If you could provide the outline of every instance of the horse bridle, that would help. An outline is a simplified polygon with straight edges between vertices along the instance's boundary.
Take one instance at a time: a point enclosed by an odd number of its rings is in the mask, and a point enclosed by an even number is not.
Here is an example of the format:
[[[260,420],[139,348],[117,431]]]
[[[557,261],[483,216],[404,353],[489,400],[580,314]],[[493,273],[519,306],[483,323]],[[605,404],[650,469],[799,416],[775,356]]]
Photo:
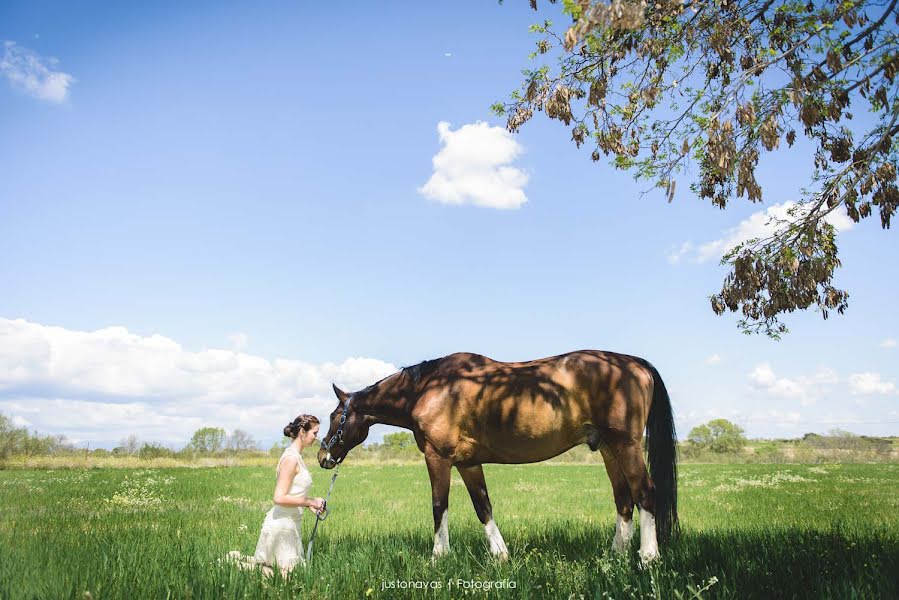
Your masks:
[[[323,441],[320,447],[326,451],[326,460],[331,460],[330,453],[331,448],[337,443],[344,445],[343,435],[343,431],[352,398],[352,394],[347,397],[347,399],[345,407],[340,419],[338,427],[334,435],[330,439],[327,444]],[[338,466],[342,462],[343,458],[335,462]]]

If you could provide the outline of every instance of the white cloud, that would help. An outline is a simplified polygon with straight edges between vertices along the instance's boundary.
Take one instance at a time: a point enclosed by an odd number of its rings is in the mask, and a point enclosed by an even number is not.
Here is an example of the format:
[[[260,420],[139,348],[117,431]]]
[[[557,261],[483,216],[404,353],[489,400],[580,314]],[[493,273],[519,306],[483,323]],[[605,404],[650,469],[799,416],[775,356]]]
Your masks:
[[[794,378],[778,377],[769,363],[760,363],[748,375],[750,383],[754,388],[778,397],[798,400],[804,406],[814,404],[821,395],[826,391],[828,387],[839,382],[839,378],[834,371],[826,367],[821,367],[813,376],[801,376]]]
[[[679,264],[682,259],[692,250],[693,246],[692,242],[688,241],[679,246],[675,246],[669,249],[667,253],[667,259],[670,264]]]
[[[750,382],[758,388],[763,389],[775,395],[790,398],[799,398],[805,396],[805,391],[799,383],[787,378],[778,378],[769,364],[765,363],[756,366],[749,376]]]
[[[716,353],[709,356],[705,359],[705,363],[708,365],[715,365],[720,363],[722,359],[720,355]]]
[[[759,387],[769,387],[775,382],[776,378],[774,372],[768,363],[763,363],[756,366],[754,370],[749,375],[750,381]]]
[[[895,339],[891,338],[886,338],[880,345],[881,348],[887,348],[887,349],[896,347],[897,346],[897,342]]]
[[[451,57],[452,55],[453,54],[448,52],[443,54],[445,55],[443,56],[447,57]]]
[[[350,357],[339,363],[314,364],[288,359],[270,360],[235,350],[211,349],[191,353],[173,340],[159,335],[139,336],[120,326],[88,332],[0,318],[0,410],[26,415],[41,433],[62,433],[83,439],[117,439],[133,432],[146,439],[186,442],[195,427],[204,424],[246,429],[258,439],[276,439],[283,425],[301,411],[317,415],[323,422],[336,404],[330,382],[348,391],[358,390],[398,370],[393,364],[371,358]]]
[[[736,226],[725,231],[721,238],[702,244],[694,248],[691,241],[683,243],[678,251],[668,251],[668,261],[672,264],[677,264],[688,254],[692,262],[701,263],[714,259],[718,260],[729,251],[741,243],[754,238],[764,239],[779,229],[784,221],[791,222],[797,218],[789,215],[788,211],[795,206],[796,202],[785,202],[755,213],[751,215]],[[824,217],[826,221],[835,227],[838,232],[850,230],[854,223],[843,213],[835,211]]]
[[[875,372],[865,372],[859,373],[851,374],[848,379],[850,391],[853,395],[871,395],[878,394],[883,395],[896,393],[897,389],[895,383],[882,380],[881,375]]]
[[[249,338],[246,333],[238,332],[228,335],[228,340],[230,341],[233,350],[241,351],[247,348]]]
[[[448,122],[440,122],[437,127],[443,148],[432,158],[434,171],[431,177],[417,192],[428,198],[442,203],[457,205],[468,204],[499,209],[517,209],[528,200],[523,189],[529,178],[525,172],[509,165],[522,153],[522,148],[510,133],[500,126],[492,127],[486,123],[479,121],[473,124],[466,124],[453,132]]]
[[[4,53],[0,61],[0,70],[7,78],[13,86],[36,98],[55,103],[62,103],[67,99],[69,92],[69,87],[76,81],[72,75],[54,69],[59,61],[53,58],[45,58],[30,49],[20,46],[12,41],[4,41]]]
[[[835,371],[827,367],[820,367],[817,372],[813,376],[811,380],[814,384],[822,385],[832,385],[840,382],[840,378]]]

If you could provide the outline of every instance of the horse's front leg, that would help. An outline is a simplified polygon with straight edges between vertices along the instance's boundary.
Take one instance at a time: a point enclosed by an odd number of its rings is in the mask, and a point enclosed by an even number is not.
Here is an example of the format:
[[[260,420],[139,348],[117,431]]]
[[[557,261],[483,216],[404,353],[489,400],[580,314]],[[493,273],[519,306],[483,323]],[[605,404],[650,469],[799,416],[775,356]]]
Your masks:
[[[471,467],[457,467],[467,488],[479,520],[484,526],[490,548],[491,554],[501,560],[508,560],[508,550],[503,538],[493,518],[492,508],[488,494],[482,466],[478,465]]]
[[[429,446],[425,447],[425,457],[431,484],[435,538],[433,550],[433,559],[449,552],[448,517],[448,503],[451,474],[451,462],[447,459],[440,456]]]

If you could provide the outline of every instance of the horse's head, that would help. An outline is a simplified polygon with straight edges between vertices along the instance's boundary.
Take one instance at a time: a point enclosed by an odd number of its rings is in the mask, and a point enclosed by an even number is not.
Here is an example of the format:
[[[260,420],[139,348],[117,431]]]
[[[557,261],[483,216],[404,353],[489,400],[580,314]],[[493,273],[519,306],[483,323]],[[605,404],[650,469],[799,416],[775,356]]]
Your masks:
[[[332,386],[338,399],[338,404],[336,408],[330,415],[330,424],[328,432],[323,439],[318,455],[318,460],[321,467],[327,469],[333,468],[343,460],[351,449],[363,442],[367,437],[371,423],[359,412],[353,409],[352,402],[354,394],[347,394],[335,385]]]

